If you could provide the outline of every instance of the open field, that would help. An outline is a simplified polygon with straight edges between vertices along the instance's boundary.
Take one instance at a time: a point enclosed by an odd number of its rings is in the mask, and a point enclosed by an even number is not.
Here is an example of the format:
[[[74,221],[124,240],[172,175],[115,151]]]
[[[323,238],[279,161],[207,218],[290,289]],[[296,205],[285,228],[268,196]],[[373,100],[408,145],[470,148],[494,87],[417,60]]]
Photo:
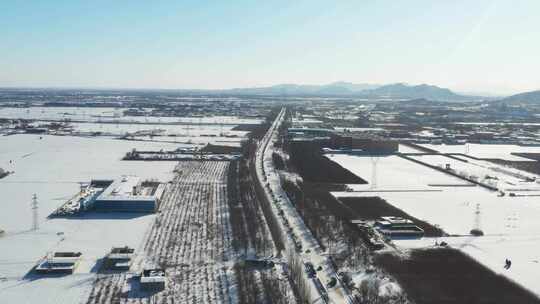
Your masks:
[[[380,157],[377,167],[377,187],[372,190],[370,185],[350,185],[356,192],[332,192],[337,197],[380,197],[395,207],[418,219],[439,227],[451,235],[465,237],[448,237],[442,238],[448,243],[468,254],[496,273],[504,275],[538,295],[540,292],[535,277],[540,271],[538,249],[540,245],[540,225],[537,220],[540,215],[540,208],[536,201],[536,197],[526,196],[508,196],[500,197],[497,192],[488,190],[477,186],[464,185],[464,181],[457,178],[396,156]],[[370,181],[372,166],[370,157],[336,155],[329,157],[361,177]],[[474,162],[468,163],[432,156],[417,156],[433,164],[449,162],[459,170],[472,171],[478,170],[478,164]],[[432,245],[436,241],[425,237],[424,241],[395,241],[401,247],[409,247],[420,248]],[[520,182],[513,185],[506,184],[508,188],[522,188],[521,193],[534,193],[534,191],[523,191],[525,186],[537,189],[536,183]],[[479,238],[468,237],[470,230],[478,225],[486,235]],[[500,181],[516,179],[513,175],[508,176],[505,172],[496,172]],[[513,266],[508,272],[501,268],[506,258],[513,260]],[[475,215],[477,204],[480,211],[479,217]]]
[[[443,168],[447,165],[449,165],[453,173],[466,177],[498,189],[502,191],[518,193],[524,195],[539,194],[540,188],[540,184],[535,182],[536,175],[513,168],[495,164],[491,162],[487,161],[468,158],[463,158],[466,162],[458,160],[441,155],[419,155],[417,156],[408,156],[411,158],[433,166]]]
[[[79,107],[34,107],[22,108],[0,107],[0,118],[22,119],[43,120],[63,120],[67,119],[73,121],[106,122],[117,123],[115,122],[126,123],[186,124],[209,124],[220,125],[257,124],[261,122],[261,119],[253,118],[240,118],[233,116],[226,116],[188,117],[166,117],[144,116],[124,116],[123,112],[124,108]]]
[[[506,160],[524,161],[529,159],[510,154],[514,152],[533,153],[540,153],[540,147],[536,146],[503,145],[501,144],[478,144],[470,143],[466,145],[442,145],[422,144],[421,146],[438,151],[442,153],[460,153],[467,154],[479,158],[496,158]],[[468,145],[468,154],[467,151],[467,147]]]
[[[376,162],[377,179],[376,183],[379,188],[375,190],[388,189],[417,190],[434,189],[430,184],[449,184],[462,185],[466,183],[462,180],[414,163],[395,155],[371,157],[365,157],[341,154],[327,154],[326,156],[330,159],[368,182],[368,184],[362,185],[349,185],[352,189],[360,191],[369,190],[372,188],[372,176],[373,163]]]
[[[53,129],[52,133],[60,135],[89,136],[116,137],[124,137],[129,135],[129,139],[143,141],[160,141],[184,145],[201,146],[209,143],[213,144],[239,147],[242,141],[246,140],[248,132],[234,130],[240,126],[256,126],[263,121],[257,118],[246,118],[235,116],[178,117],[132,116],[124,116],[123,112],[126,108],[58,107],[38,107],[18,108],[0,107],[0,119],[23,119],[32,121],[32,126],[37,127],[49,122],[65,123],[60,131]],[[15,132],[14,125],[2,131],[7,132]]]

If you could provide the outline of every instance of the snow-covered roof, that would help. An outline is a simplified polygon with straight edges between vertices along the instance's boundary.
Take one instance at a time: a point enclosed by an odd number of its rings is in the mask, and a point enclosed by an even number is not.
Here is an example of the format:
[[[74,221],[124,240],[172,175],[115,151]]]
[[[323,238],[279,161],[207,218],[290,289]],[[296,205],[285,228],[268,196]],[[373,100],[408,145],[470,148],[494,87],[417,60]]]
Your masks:
[[[106,188],[103,192],[96,200],[101,201],[155,201],[156,197],[155,195],[140,195],[133,190],[138,188],[140,184],[140,178],[136,176],[122,176],[121,178],[114,181],[111,185]]]

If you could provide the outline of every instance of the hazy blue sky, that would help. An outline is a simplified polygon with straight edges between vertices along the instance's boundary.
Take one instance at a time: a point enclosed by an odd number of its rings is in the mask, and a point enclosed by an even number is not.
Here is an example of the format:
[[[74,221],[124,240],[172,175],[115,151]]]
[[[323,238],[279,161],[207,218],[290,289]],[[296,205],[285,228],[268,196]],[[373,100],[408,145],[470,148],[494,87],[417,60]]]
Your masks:
[[[384,1],[366,0],[344,1],[151,1],[117,0],[16,1],[0,0],[0,86],[89,86],[167,88],[222,88],[294,83],[318,84],[342,80],[354,82],[383,83],[399,82],[436,84],[457,90],[502,93],[540,89],[540,0],[482,1],[432,1]]]

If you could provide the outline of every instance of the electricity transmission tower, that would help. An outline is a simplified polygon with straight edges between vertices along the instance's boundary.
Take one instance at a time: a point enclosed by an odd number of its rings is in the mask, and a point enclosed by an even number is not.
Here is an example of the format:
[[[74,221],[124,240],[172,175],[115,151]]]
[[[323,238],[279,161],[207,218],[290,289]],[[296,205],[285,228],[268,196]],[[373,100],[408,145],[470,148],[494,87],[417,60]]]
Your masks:
[[[371,189],[375,189],[377,186],[377,162],[379,161],[379,157],[375,156],[371,156],[372,168],[371,188]]]
[[[32,228],[31,230],[35,231],[39,229],[38,212],[38,205],[37,196],[38,195],[34,194],[32,200],[31,206],[32,210],[32,217],[33,215],[32,224]]]
[[[474,229],[481,230],[480,227],[480,216],[481,218],[480,204],[477,203],[476,205],[475,216],[474,225]]]
[[[471,231],[471,235],[476,236],[483,236],[484,234],[485,233],[481,230],[481,226],[480,221],[481,217],[480,204],[476,204],[475,217],[474,222],[474,226],[472,230]]]

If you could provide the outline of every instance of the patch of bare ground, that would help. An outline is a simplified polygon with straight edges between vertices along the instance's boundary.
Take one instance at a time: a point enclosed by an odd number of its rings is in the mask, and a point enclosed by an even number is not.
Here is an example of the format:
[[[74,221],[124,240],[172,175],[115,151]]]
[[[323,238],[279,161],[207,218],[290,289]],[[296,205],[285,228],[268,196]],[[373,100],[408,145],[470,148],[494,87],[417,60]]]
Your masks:
[[[205,153],[224,154],[238,153],[241,151],[240,147],[229,146],[219,145],[214,145],[209,143],[201,149],[200,150],[200,151]]]
[[[413,250],[407,258],[388,253],[378,254],[375,259],[376,264],[395,277],[413,301],[418,304],[436,303],[441,304],[485,304],[492,303],[505,304],[526,303],[531,304],[540,303],[539,299],[533,294],[506,278],[493,272],[458,250],[449,248]]]
[[[527,158],[533,160],[540,161],[540,153],[536,153],[518,152],[513,152],[510,154],[515,155],[520,157]]]
[[[436,227],[425,221],[416,218],[410,215],[398,208],[390,204],[385,200],[379,197],[347,197],[338,199],[354,213],[349,214],[357,219],[368,220],[374,220],[378,219],[382,216],[396,216],[412,220],[415,224],[424,230],[425,236],[432,237],[436,237],[446,235],[442,229]]]
[[[340,165],[321,154],[321,149],[318,144],[311,142],[289,142],[285,149],[289,152],[290,158],[289,166],[299,174],[301,175],[304,180],[316,183],[330,183],[353,184],[366,184],[367,182]]]
[[[510,167],[534,174],[540,174],[540,161],[532,161],[534,160],[528,161],[513,161],[498,159],[484,159],[486,160],[496,164],[502,165]]]

